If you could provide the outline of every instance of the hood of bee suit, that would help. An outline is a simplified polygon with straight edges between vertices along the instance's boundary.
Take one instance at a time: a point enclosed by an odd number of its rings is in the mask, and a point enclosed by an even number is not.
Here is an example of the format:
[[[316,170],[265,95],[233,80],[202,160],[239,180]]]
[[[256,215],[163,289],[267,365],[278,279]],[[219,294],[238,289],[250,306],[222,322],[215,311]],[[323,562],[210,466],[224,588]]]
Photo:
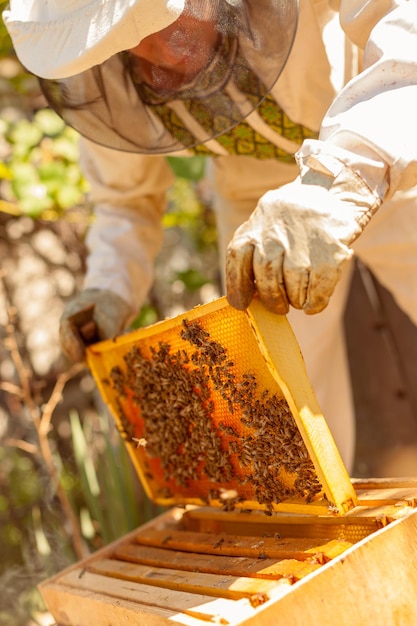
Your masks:
[[[11,0],[9,7],[2,15],[4,22],[12,40],[15,51],[22,65],[30,72],[42,78],[64,78],[78,74],[104,61],[122,50],[132,48],[149,35],[167,27],[175,21],[183,11],[186,0]]]
[[[200,146],[236,127],[263,101],[277,80],[287,60],[295,35],[298,16],[298,0],[11,0],[10,8],[2,14],[21,63],[39,78],[48,103],[67,123],[90,140],[113,149],[148,154],[165,154]],[[184,47],[180,73],[157,56],[163,54],[167,33],[175,54]],[[155,40],[161,42],[156,55],[145,61],[131,52]],[[205,46],[206,24],[216,44],[207,44],[208,55],[201,60],[201,51]],[[195,27],[188,34],[184,23]]]

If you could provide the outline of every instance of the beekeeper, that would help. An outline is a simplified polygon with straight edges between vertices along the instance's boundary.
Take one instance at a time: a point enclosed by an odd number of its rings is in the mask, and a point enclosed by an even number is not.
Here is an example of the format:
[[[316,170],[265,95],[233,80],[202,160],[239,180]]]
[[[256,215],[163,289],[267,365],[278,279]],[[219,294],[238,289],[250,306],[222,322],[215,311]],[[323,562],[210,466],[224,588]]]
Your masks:
[[[225,285],[230,304],[244,310],[256,291],[268,309],[288,316],[303,352],[312,385],[347,466],[352,466],[355,431],[342,321],[354,252],[370,268],[413,321],[417,323],[417,139],[417,4],[416,0],[204,0],[12,0],[3,17],[23,66],[39,77],[49,104],[83,136],[80,147],[82,165],[90,186],[96,217],[87,237],[89,256],[83,292],[65,309],[61,329],[62,348],[72,359],[82,359],[84,349],[66,321],[69,315],[94,302],[95,320],[102,339],[120,333],[137,313],[153,281],[153,263],[162,243],[161,221],[172,176],[164,154],[212,155],[220,245],[225,254]],[[357,72],[357,59],[363,55],[361,72]]]

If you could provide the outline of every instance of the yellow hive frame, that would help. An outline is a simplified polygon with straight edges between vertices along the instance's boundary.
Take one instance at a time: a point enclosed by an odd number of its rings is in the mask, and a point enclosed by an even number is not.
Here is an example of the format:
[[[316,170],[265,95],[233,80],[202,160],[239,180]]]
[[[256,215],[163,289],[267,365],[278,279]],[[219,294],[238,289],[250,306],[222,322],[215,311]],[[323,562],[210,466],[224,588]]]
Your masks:
[[[305,514],[344,514],[357,504],[356,494],[310,384],[299,347],[286,316],[278,316],[267,311],[256,298],[246,311],[238,311],[230,307],[224,297],[176,317],[104,342],[96,344],[87,349],[88,364],[103,398],[108,405],[119,428],[123,431],[118,408],[118,397],[109,380],[113,367],[122,365],[124,356],[133,345],[148,346],[162,337],[177,338],[184,320],[208,325],[211,337],[215,339],[222,330],[223,320],[228,320],[239,329],[237,343],[241,346],[243,359],[256,362],[256,371],[263,370],[263,375],[274,381],[287,402],[305,445],[325,495],[311,502],[293,499],[274,504],[274,510]],[[200,505],[208,502],[199,492],[195,497],[180,492],[162,496],[155,477],[150,481],[144,458],[144,451],[128,440],[127,448],[147,494],[155,503],[167,506],[186,504]],[[246,500],[237,505],[245,509],[263,509],[262,505],[253,500]],[[209,498],[210,504],[223,505],[222,501]],[[239,359],[239,348],[232,358]]]

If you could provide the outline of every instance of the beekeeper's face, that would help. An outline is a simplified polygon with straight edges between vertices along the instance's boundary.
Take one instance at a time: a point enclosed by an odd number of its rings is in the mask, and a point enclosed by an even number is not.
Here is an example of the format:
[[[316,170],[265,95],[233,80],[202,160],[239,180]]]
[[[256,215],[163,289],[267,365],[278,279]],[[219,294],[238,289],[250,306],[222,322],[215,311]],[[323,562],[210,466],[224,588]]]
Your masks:
[[[179,81],[191,79],[209,63],[218,44],[219,34],[216,28],[217,22],[213,17],[213,11],[211,10],[205,14],[200,12],[197,16],[195,11],[186,11],[170,26],[145,38],[141,43],[130,51],[137,59],[140,70],[146,81],[154,85],[160,81],[164,75],[171,80],[173,74],[177,76]]]

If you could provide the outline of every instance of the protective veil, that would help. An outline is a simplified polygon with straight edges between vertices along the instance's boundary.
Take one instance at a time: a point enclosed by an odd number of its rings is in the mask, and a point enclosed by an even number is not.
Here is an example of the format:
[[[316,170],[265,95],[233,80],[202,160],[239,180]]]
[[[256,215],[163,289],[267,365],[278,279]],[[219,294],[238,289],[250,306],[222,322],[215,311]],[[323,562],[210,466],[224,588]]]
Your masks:
[[[41,79],[42,88],[49,103],[66,122],[86,137],[104,146],[120,150],[148,154],[162,154],[192,148],[227,133],[258,107],[268,94],[280,75],[291,49],[297,25],[298,3],[292,0],[212,0],[188,3],[182,15],[190,13],[195,20],[210,23],[216,34],[216,43],[204,66],[197,73],[193,72],[194,50],[192,46],[184,52],[184,64],[190,63],[190,70],[180,82],[177,75],[155,65],[145,76],[141,70],[143,66],[129,51],[121,51],[98,65],[70,77],[54,80]],[[171,27],[170,38],[184,41],[184,33],[175,29],[175,21]],[[245,98],[236,98],[236,93],[245,93]]]

